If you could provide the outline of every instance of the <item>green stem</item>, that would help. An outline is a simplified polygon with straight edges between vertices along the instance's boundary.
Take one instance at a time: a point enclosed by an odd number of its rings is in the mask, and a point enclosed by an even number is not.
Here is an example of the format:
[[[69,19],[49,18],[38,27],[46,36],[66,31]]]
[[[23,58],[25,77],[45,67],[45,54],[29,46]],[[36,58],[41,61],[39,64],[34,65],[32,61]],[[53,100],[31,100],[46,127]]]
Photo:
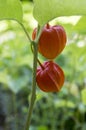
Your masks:
[[[34,48],[34,56],[33,69],[33,78],[32,91],[32,95],[31,96],[29,109],[27,117],[26,125],[25,126],[25,130],[29,130],[31,118],[32,113],[34,104],[36,97],[36,76],[37,62],[37,46],[34,42],[33,44]]]
[[[24,25],[25,24],[19,23],[24,31],[30,43],[32,43],[32,41]]]
[[[17,116],[18,118],[17,113],[17,109],[16,98],[16,94],[15,93],[11,93],[13,94],[13,104],[14,108],[13,106],[14,110],[15,123],[16,130],[18,130],[18,121]]]
[[[25,127],[25,129],[23,130],[29,130],[30,126],[31,117],[33,109],[34,104],[36,97],[36,75],[37,65],[38,51],[38,43],[42,30],[43,26],[41,29],[38,24],[37,36],[35,41],[33,41],[31,40],[29,35],[27,31],[26,30],[26,29],[22,23],[19,23],[27,36],[29,41],[33,46],[34,52],[33,66],[33,75],[32,88],[32,92],[29,106],[29,109],[26,122]]]

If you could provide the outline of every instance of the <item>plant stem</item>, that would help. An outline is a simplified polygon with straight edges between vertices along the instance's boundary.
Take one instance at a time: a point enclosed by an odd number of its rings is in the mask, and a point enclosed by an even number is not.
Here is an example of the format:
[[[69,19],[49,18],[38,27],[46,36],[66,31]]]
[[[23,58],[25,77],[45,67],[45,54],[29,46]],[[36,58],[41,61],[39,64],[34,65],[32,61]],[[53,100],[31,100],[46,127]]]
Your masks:
[[[17,110],[16,98],[16,94],[14,93],[12,93],[13,103],[14,108],[13,106],[14,110],[15,123],[16,130],[18,130],[18,121],[17,117],[18,119]]]
[[[27,119],[26,123],[25,130],[29,130],[31,118],[32,113],[34,104],[36,97],[36,76],[37,62],[37,46],[34,42],[33,44],[34,50],[34,56],[33,69],[33,78],[32,91],[30,102],[29,111],[28,112]]]
[[[31,39],[24,25],[25,24],[19,23],[24,31],[30,43],[32,43]]]
[[[37,65],[38,51],[38,43],[42,30],[43,27],[40,28],[38,24],[37,35],[36,40],[34,41],[31,40],[29,35],[27,31],[26,30],[26,29],[22,23],[19,23],[27,36],[29,41],[33,46],[34,51],[33,55],[34,53],[33,58],[33,72],[32,87],[32,92],[30,101],[29,105],[29,109],[26,122],[25,127],[25,129],[23,130],[29,130],[30,126],[31,117],[33,109],[34,104],[36,97],[36,75]]]

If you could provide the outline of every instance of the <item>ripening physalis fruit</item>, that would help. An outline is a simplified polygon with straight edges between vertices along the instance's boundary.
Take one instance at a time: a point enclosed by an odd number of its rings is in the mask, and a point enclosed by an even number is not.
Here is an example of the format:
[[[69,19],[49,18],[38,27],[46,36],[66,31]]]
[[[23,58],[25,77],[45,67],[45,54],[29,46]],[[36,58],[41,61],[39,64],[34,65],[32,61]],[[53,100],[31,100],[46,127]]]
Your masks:
[[[66,38],[66,33],[63,27],[59,25],[51,26],[48,24],[46,24],[43,29],[39,40],[38,46],[38,50],[42,55],[48,59],[53,59],[57,57],[55,56],[57,56],[61,53],[64,48],[66,44],[67,36]],[[37,28],[35,28],[32,34],[32,39],[35,40],[37,31]]]
[[[55,63],[52,61],[45,61],[47,62],[43,62],[45,63],[43,64],[39,67],[37,68],[36,81],[38,86],[42,91],[47,92],[57,92],[61,89],[64,82],[64,73],[62,69]]]

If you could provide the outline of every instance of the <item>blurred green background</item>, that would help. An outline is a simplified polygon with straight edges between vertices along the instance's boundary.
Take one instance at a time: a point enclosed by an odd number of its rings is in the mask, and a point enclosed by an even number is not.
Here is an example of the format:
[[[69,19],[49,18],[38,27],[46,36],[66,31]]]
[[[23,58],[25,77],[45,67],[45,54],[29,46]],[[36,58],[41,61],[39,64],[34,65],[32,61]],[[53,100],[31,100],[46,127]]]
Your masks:
[[[63,25],[67,33],[68,39],[67,44],[64,50],[54,61],[61,66],[64,71],[65,75],[65,82],[63,87],[59,93],[43,93],[37,86],[37,97],[32,116],[30,130],[86,130],[86,17],[76,17],[70,16],[72,17],[64,17],[56,19],[50,22],[51,25],[58,24]],[[0,130],[23,130],[25,122],[27,115],[29,104],[29,99],[31,94],[32,74],[33,55],[31,51],[30,44],[25,34],[19,24],[14,21],[0,21]],[[33,8],[33,4],[32,0],[21,0],[23,8],[24,15],[23,22],[31,37],[32,30],[36,27],[37,23],[33,17],[32,12]],[[40,59],[42,63],[46,59],[40,55],[39,55]]]

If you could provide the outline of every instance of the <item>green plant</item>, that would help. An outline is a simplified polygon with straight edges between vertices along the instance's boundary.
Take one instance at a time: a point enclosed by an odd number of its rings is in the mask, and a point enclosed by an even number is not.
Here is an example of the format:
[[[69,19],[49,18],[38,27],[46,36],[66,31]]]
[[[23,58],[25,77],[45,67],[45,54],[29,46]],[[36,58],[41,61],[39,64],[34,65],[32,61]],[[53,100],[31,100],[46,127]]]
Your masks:
[[[77,0],[72,0],[72,4],[69,0],[66,0],[64,3],[64,0],[61,1],[57,0],[51,0],[51,2],[50,4],[50,0],[34,0],[34,5],[35,3],[34,10],[34,16],[37,20],[38,21],[37,36],[35,40],[36,41],[32,41],[22,21],[23,15],[22,15],[23,13],[21,4],[19,0],[4,0],[0,0],[0,20],[5,20],[9,19],[11,20],[15,20],[19,23],[26,34],[26,37],[27,35],[29,41],[32,45],[34,50],[33,69],[33,78],[32,89],[32,93],[30,102],[29,111],[27,119],[27,121],[26,125],[25,130],[28,130],[30,126],[31,114],[33,109],[34,101],[35,103],[36,91],[36,75],[37,65],[38,49],[38,44],[41,33],[44,26],[47,23],[54,18],[61,16],[80,15],[86,15],[86,1],[84,0],[81,1]],[[49,8],[47,8],[47,5],[49,5]],[[71,6],[72,5],[74,6]]]

